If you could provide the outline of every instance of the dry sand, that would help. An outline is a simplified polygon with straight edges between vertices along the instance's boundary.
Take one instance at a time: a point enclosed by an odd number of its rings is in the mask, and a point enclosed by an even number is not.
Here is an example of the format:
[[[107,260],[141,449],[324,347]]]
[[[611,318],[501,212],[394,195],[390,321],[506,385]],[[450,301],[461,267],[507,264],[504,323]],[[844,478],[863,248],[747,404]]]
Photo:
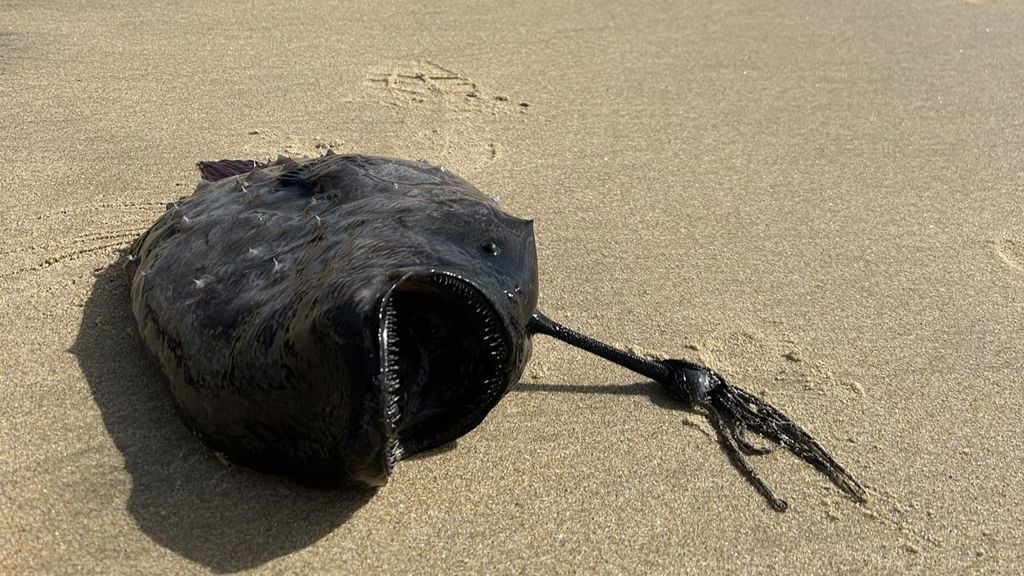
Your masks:
[[[549,2],[255,2],[191,7],[184,3],[6,1],[0,13],[0,573],[134,574],[200,572],[465,573],[1015,573],[1024,562],[1024,466],[1019,446],[1024,356],[1024,6],[1017,2],[648,2],[619,7]],[[520,215],[536,219],[544,311],[599,337],[674,356],[699,357],[774,403],[816,434],[870,488],[870,503],[858,507],[789,453],[758,459],[757,466],[793,509],[775,514],[727,462],[702,416],[672,409],[649,382],[555,342],[539,340],[526,378],[477,429],[446,452],[401,463],[390,485],[373,495],[311,491],[217,461],[176,419],[159,373],[138,345],[115,260],[119,251],[172,201],[194,189],[196,159],[321,153],[328,148],[443,162]]]

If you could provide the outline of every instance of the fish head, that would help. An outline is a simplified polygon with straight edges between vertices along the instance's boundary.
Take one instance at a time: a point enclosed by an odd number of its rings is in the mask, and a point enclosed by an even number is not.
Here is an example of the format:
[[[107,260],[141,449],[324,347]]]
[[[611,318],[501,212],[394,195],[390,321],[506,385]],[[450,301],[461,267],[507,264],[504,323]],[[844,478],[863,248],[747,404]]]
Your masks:
[[[381,297],[377,310],[378,375],[375,381],[383,404],[388,466],[393,466],[400,458],[451,442],[476,427],[512,385],[519,380],[532,349],[526,326],[537,303],[538,290],[536,255],[532,222],[515,218],[496,210],[479,211],[460,209],[442,215],[429,226],[415,228],[430,248],[430,257],[409,269],[403,268]]]
[[[344,250],[331,251],[340,268],[336,277],[345,287],[332,287],[327,291],[356,310],[329,315],[339,332],[362,330],[361,340],[372,346],[363,350],[364,358],[353,358],[348,367],[362,364],[363,377],[346,377],[348,421],[359,425],[348,436],[349,460],[355,480],[374,485],[383,484],[398,460],[449,443],[476,427],[522,374],[530,354],[531,344],[527,328],[538,299],[537,259],[532,221],[511,216],[466,182],[447,173],[428,172],[438,179],[426,182],[416,166],[397,174],[395,162],[388,162],[386,175],[371,173],[372,182],[357,182],[351,173],[334,177],[345,185],[323,185],[323,194],[334,188],[363,191],[349,197],[348,213],[359,214],[358,225],[340,224],[346,235]],[[323,220],[334,223],[345,219],[326,214]],[[365,192],[372,187],[380,188],[379,195]],[[352,343],[356,336],[338,338]]]

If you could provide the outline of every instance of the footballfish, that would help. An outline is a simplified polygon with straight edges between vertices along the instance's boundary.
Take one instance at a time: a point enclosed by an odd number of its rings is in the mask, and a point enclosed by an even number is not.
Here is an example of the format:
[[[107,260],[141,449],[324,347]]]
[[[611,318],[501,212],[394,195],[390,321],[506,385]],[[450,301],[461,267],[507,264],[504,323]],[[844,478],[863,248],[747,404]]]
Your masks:
[[[774,407],[705,366],[679,359],[656,360],[610,346],[555,322],[538,309],[538,274],[533,222],[505,213],[494,200],[446,169],[423,162],[329,152],[318,158],[280,158],[270,163],[247,160],[199,162],[201,180],[195,192],[168,206],[167,210],[129,249],[127,263],[133,314],[145,345],[159,361],[185,424],[212,449],[239,465],[288,476],[312,486],[383,485],[401,459],[451,442],[476,427],[521,376],[529,358],[533,335],[546,335],[595,354],[656,381],[686,407],[705,409],[731,462],[776,511],[787,508],[747,462],[746,456],[766,453],[773,448],[751,444],[746,433],[753,432],[809,462],[858,503],[866,501],[866,490],[810,435]]]

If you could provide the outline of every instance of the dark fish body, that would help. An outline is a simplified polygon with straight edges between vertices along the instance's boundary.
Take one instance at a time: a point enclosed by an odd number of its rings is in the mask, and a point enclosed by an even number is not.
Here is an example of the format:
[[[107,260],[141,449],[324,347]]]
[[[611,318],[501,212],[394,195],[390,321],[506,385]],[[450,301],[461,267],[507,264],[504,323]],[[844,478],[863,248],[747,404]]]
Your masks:
[[[432,165],[383,158],[329,153],[317,159],[280,159],[270,164],[231,160],[199,164],[204,179],[194,194],[175,203],[131,248],[128,263],[133,311],[144,342],[158,358],[185,421],[208,445],[235,462],[321,486],[385,483],[394,465],[403,457],[450,442],[476,427],[522,373],[530,352],[530,336],[541,333],[600,356],[659,382],[674,399],[706,411],[731,462],[776,511],[788,509],[748,463],[746,457],[772,451],[748,442],[750,431],[806,460],[858,503],[867,500],[867,491],[814,438],[776,408],[705,366],[678,359],[654,360],[610,346],[553,321],[537,309],[537,265],[532,222],[510,216],[466,181]]]
[[[133,312],[144,342],[159,360],[185,421],[210,447],[238,463],[320,485],[345,483],[382,484],[400,458],[449,442],[476,426],[521,374],[530,353],[527,327],[537,302],[537,271],[532,222],[508,215],[466,181],[436,166],[383,158],[329,154],[318,159],[280,159],[268,165],[233,160],[199,165],[205,177],[194,194],[175,203],[130,249],[129,268]]]

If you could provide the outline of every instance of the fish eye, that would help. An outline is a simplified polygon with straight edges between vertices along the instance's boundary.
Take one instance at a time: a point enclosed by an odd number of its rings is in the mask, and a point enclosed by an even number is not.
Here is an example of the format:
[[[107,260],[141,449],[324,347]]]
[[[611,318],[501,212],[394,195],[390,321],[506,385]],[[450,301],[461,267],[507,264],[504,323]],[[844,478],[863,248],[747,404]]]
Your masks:
[[[482,246],[483,251],[487,254],[491,256],[496,256],[500,254],[501,250],[497,243],[492,241],[484,244]]]

